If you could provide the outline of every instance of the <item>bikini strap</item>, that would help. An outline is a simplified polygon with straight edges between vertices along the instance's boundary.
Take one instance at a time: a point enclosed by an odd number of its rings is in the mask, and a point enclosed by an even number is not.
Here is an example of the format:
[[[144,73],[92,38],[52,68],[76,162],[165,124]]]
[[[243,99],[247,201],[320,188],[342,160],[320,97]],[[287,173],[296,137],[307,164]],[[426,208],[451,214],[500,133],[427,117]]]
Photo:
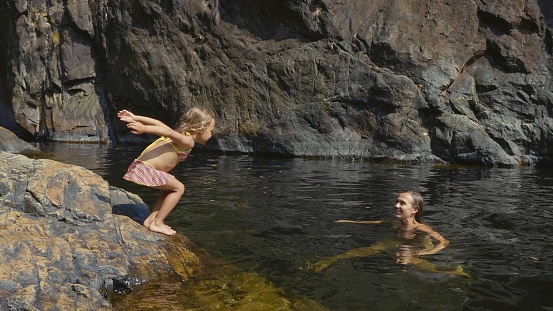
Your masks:
[[[143,154],[150,149],[151,149],[159,143],[159,142],[164,141],[169,143],[174,149],[177,154],[186,153],[191,151],[191,149],[187,150],[179,150],[175,145],[172,140],[166,137],[162,136],[160,137],[145,148],[141,154],[142,155]],[[189,132],[185,132],[185,135],[190,136],[190,134]]]
[[[177,154],[186,153],[191,151],[191,149],[185,150],[179,150],[172,141],[168,141],[168,142],[174,149]]]
[[[163,136],[160,137],[145,148],[141,154],[141,155],[145,153],[147,151],[151,149],[156,146],[159,142],[164,141],[168,141],[168,138],[167,138]]]

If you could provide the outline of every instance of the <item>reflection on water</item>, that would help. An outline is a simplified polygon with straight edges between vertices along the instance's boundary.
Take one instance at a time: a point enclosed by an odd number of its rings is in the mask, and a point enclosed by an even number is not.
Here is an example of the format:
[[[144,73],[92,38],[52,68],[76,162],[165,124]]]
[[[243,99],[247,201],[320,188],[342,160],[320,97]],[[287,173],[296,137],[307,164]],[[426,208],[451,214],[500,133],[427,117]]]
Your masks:
[[[241,269],[246,276],[249,272],[261,275],[288,294],[312,300],[332,310],[553,310],[553,299],[550,293],[553,284],[553,251],[551,247],[553,228],[550,224],[553,219],[553,170],[530,168],[510,169],[378,164],[329,160],[283,159],[221,155],[193,152],[188,160],[180,164],[173,172],[187,187],[184,197],[167,219],[168,224],[206,250],[214,257]],[[407,189],[420,190],[428,203],[422,219],[449,240],[451,245],[439,253],[425,258],[438,266],[455,267],[459,265],[474,278],[467,279],[422,271],[413,267],[395,264],[394,253],[382,253],[370,257],[340,261],[321,273],[305,270],[308,263],[387,239],[396,235],[393,225],[366,225],[335,223],[338,219],[394,220],[392,208],[398,193]],[[120,187],[140,195],[147,204],[154,204],[158,193],[122,180],[126,167],[140,153],[141,147],[53,144],[42,146],[46,156],[62,162],[83,166],[101,175],[113,186]],[[187,297],[186,289],[170,291]],[[213,296],[229,294],[213,291]]]

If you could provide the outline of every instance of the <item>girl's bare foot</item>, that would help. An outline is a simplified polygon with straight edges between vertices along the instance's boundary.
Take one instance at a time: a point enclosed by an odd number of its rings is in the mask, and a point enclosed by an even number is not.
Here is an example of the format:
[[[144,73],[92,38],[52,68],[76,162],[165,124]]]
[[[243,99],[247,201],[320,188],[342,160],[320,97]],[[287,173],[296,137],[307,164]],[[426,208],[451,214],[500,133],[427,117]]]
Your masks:
[[[164,224],[158,225],[155,224],[155,222],[152,222],[150,226],[147,228],[151,231],[164,234],[171,236],[175,234],[177,232],[170,227]]]
[[[144,220],[143,226],[149,229],[152,224],[153,224],[155,220],[153,217],[151,220],[149,216],[145,221]],[[171,227],[167,225],[163,225],[169,228],[170,230],[171,228]]]
[[[144,220],[143,225],[144,227],[149,228],[155,220],[156,217],[158,213],[157,211],[152,213],[145,219],[147,220]],[[167,226],[170,228],[172,227]]]
[[[155,219],[155,216],[157,216],[153,213],[151,214],[145,219],[143,223],[144,227],[149,228]]]

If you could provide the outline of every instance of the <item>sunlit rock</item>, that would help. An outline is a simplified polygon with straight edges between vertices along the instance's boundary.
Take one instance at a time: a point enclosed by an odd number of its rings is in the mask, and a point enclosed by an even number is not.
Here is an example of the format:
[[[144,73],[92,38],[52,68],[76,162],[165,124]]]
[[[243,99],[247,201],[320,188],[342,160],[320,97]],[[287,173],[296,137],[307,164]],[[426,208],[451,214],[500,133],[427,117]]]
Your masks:
[[[141,224],[150,211],[138,196],[111,186],[97,174],[80,167],[49,160],[34,160],[23,156],[0,151],[0,259],[0,310],[113,310],[128,310],[138,307],[172,310],[191,310],[192,306],[201,310],[205,308],[217,308],[241,310],[261,309],[274,310],[326,310],[311,299],[291,295],[255,273],[246,272],[211,257],[180,233],[170,237],[147,230]]]

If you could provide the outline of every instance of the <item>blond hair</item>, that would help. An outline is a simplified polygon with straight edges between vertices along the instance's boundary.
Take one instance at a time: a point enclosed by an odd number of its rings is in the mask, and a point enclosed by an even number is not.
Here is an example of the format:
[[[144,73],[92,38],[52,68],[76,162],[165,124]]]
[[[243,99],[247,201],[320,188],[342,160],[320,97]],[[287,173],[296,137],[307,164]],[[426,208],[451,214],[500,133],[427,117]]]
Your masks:
[[[423,211],[423,208],[425,204],[424,200],[422,196],[419,192],[413,191],[409,190],[411,191],[402,192],[408,194],[409,194],[412,200],[412,205],[417,207],[417,211],[415,215],[415,220],[420,223]]]
[[[189,110],[181,116],[178,122],[176,127],[176,131],[184,134],[186,132],[202,132],[210,126],[211,122],[214,118],[214,113],[208,109],[196,107]]]

